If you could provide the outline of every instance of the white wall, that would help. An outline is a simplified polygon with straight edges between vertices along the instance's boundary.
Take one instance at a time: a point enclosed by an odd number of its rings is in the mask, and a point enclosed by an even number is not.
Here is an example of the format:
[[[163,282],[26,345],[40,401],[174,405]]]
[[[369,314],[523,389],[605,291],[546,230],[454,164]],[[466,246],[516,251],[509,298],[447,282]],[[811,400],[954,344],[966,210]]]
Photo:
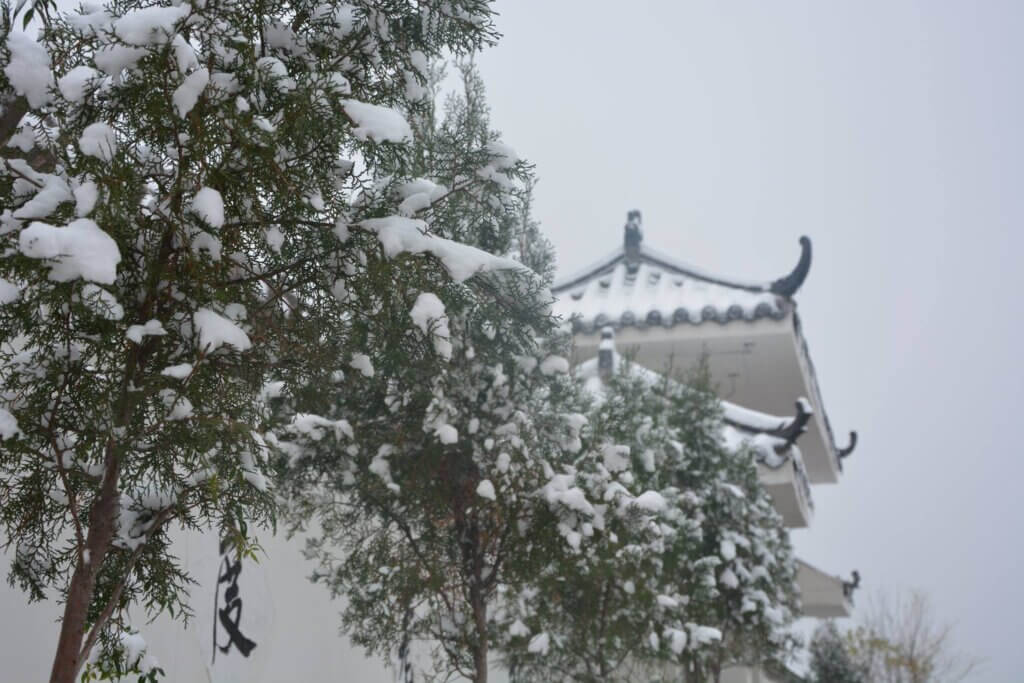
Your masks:
[[[142,617],[133,626],[140,630],[166,673],[168,683],[280,683],[284,681],[344,680],[371,683],[391,683],[394,674],[379,661],[369,660],[338,631],[340,603],[332,602],[325,587],[308,582],[309,566],[298,552],[302,543],[273,536],[262,542],[268,554],[259,565],[245,560],[237,580],[238,598],[242,600],[240,631],[257,644],[246,658],[234,647],[213,657],[214,605],[222,563],[215,534],[187,534],[177,540],[175,548],[199,583],[192,591],[191,603],[196,615],[187,629],[165,617],[148,626]],[[51,602],[27,605],[24,594],[4,583],[0,588],[0,657],[3,666],[2,680],[16,683],[47,680],[58,630],[59,607]],[[229,642],[224,629],[218,625],[217,635],[220,645]],[[226,583],[220,585],[219,604],[223,608]],[[9,563],[5,558],[1,569],[6,576]]]

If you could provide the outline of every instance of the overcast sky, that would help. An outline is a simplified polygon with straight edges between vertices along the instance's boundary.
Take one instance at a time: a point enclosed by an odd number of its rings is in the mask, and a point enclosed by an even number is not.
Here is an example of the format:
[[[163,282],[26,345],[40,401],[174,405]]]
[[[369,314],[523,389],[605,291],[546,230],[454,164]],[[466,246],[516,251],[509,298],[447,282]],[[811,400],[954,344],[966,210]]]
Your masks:
[[[498,4],[504,40],[480,59],[496,124],[517,152],[536,162],[540,178],[535,211],[557,248],[561,273],[583,266],[619,244],[627,209],[643,210],[645,241],[686,261],[726,275],[770,280],[790,271],[799,254],[797,238],[806,233],[814,243],[814,266],[797,300],[831,420],[839,435],[857,428],[862,440],[839,485],[814,487],[816,517],[811,529],[794,534],[799,554],[834,574],[860,569],[866,590],[919,588],[931,594],[941,617],[956,622],[962,647],[989,660],[984,672],[970,680],[988,683],[1020,681],[1019,643],[1024,607],[1020,563],[1024,557],[1023,460],[1019,445],[1024,385],[1022,354],[1022,218],[1024,2],[916,2],[622,2],[517,0]]]

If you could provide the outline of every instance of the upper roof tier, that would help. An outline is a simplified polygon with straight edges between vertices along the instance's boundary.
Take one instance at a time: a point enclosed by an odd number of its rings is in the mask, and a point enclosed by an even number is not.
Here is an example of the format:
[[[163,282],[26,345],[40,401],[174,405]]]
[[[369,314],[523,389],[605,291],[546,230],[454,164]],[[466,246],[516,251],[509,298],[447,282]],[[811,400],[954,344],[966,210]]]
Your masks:
[[[717,276],[680,262],[643,244],[640,212],[635,210],[628,213],[622,247],[590,266],[556,283],[551,289],[555,297],[554,312],[584,328],[599,328],[607,324],[618,326],[672,325],[680,323],[699,324],[706,321],[725,323],[737,320],[782,319],[791,305],[791,299],[806,278],[811,264],[811,243],[807,237],[800,237],[802,252],[798,263],[790,274],[768,283],[745,282]]]

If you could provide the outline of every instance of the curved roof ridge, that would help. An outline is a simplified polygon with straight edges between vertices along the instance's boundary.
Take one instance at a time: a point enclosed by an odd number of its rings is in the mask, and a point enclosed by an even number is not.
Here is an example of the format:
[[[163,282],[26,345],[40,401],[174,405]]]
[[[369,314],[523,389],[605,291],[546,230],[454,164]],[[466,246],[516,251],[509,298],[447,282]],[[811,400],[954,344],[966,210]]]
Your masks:
[[[766,282],[745,281],[715,275],[706,270],[691,265],[674,258],[663,252],[645,245],[640,245],[640,259],[646,260],[669,270],[677,274],[684,275],[710,283],[757,293],[770,291],[771,284]]]
[[[557,293],[566,290],[583,282],[613,266],[625,258],[623,249],[619,248],[609,253],[604,257],[593,262],[588,266],[578,269],[570,275],[563,278],[555,282],[551,288],[552,293]]]
[[[623,245],[602,258],[555,282],[551,291],[557,294],[595,277],[624,260],[632,264],[647,262],[675,273],[714,284],[755,293],[769,292],[790,299],[800,288],[808,275],[812,260],[812,244],[807,236],[800,236],[801,253],[797,263],[791,272],[773,281],[747,281],[716,275],[706,270],[688,264],[642,243],[639,212],[633,210],[624,229]]]

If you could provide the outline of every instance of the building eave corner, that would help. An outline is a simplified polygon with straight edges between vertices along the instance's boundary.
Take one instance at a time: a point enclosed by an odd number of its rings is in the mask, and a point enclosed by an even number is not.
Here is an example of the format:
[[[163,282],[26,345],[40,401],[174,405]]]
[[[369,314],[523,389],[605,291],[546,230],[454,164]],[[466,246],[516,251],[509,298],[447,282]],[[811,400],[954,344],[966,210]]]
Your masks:
[[[801,255],[795,268],[787,275],[772,282],[769,289],[772,293],[788,299],[793,297],[802,285],[810,270],[812,259],[812,247],[810,238],[806,236],[801,236],[799,241],[801,248]]]

